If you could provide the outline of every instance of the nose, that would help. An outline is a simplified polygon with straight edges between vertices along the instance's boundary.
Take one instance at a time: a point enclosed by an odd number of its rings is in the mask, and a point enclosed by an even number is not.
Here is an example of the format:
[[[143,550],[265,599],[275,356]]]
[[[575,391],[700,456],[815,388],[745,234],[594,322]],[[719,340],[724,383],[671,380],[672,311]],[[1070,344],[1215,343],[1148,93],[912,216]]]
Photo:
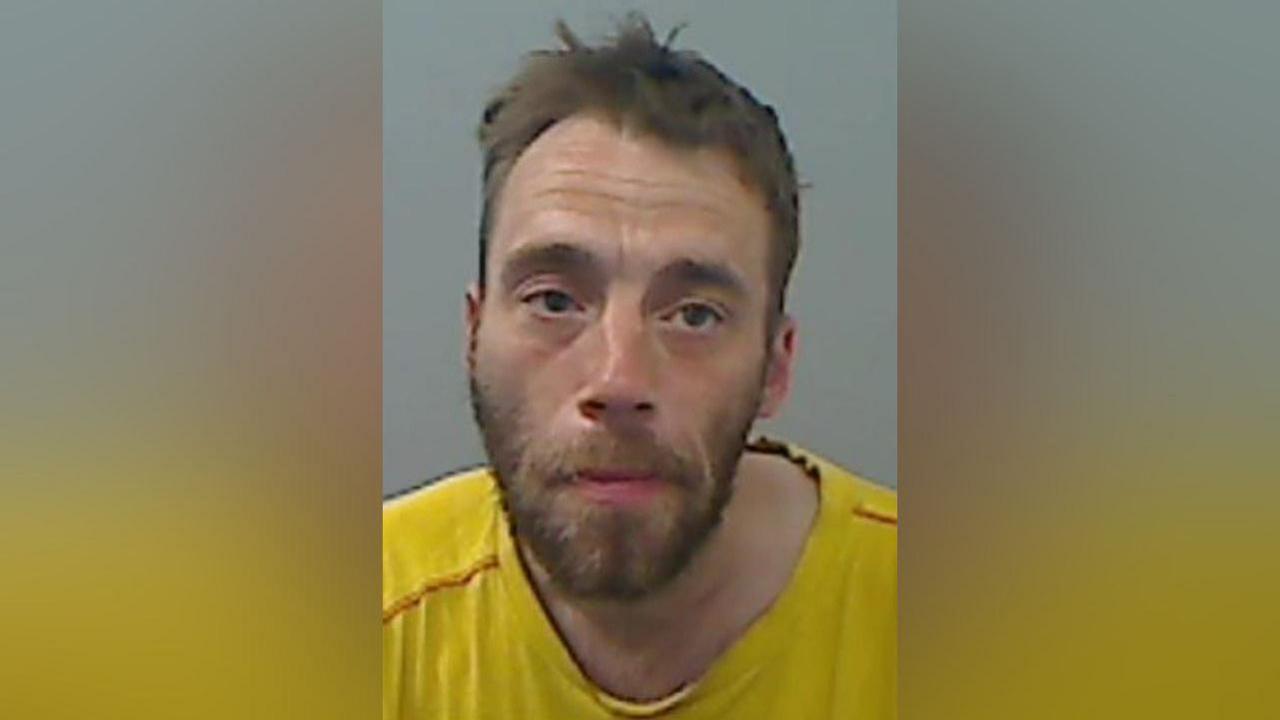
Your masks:
[[[620,429],[627,426],[637,427],[649,423],[656,410],[656,361],[648,332],[639,313],[631,313],[624,307],[615,306],[606,309],[598,322],[597,361],[579,399],[578,412],[590,422],[606,424]]]

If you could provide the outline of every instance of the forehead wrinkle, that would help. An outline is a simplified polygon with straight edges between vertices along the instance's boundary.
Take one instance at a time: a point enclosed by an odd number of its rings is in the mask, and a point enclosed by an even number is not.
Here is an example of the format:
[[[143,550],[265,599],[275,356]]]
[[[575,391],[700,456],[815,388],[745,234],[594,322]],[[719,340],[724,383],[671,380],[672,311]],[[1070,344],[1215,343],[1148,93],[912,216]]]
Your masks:
[[[571,165],[552,168],[543,176],[550,178],[551,190],[563,190],[595,194],[622,202],[630,202],[643,207],[671,204],[701,207],[723,214],[731,212],[740,202],[728,188],[723,187],[726,182],[724,178],[709,177],[707,173],[691,173],[695,178],[665,178],[657,179],[636,174],[624,174],[596,168],[575,167]],[[707,200],[696,200],[688,195],[690,191],[711,195]],[[600,184],[619,187],[608,188],[592,187]],[[563,185],[556,180],[566,181]],[[737,180],[728,179],[731,184]]]
[[[723,208],[714,203],[693,201],[686,196],[656,197],[643,198],[633,194],[622,194],[602,189],[575,187],[549,187],[530,192],[530,200],[551,199],[562,199],[570,201],[579,200],[583,202],[594,200],[602,200],[615,209],[623,210],[630,209],[649,214],[665,210],[681,210],[696,211],[701,215],[713,217],[718,224],[730,215]]]
[[[587,178],[594,180],[601,177],[598,173],[579,171],[557,174],[570,177],[553,178],[525,191],[525,197],[513,204],[522,205],[526,215],[555,210],[563,210],[616,223],[647,225],[667,219],[678,225],[690,221],[708,224],[699,234],[723,233],[723,228],[740,225],[742,220],[731,199],[707,195],[708,186],[689,183],[683,187],[670,183],[614,176],[603,183],[582,182]]]

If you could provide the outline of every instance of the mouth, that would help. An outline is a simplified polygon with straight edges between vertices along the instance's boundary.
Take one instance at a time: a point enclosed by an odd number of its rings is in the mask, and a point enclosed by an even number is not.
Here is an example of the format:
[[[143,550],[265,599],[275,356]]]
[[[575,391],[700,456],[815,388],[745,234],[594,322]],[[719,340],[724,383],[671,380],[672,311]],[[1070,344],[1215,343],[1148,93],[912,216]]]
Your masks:
[[[577,472],[573,485],[580,495],[591,501],[609,505],[630,506],[648,503],[665,491],[668,483],[656,474],[621,470],[599,469],[590,469]]]

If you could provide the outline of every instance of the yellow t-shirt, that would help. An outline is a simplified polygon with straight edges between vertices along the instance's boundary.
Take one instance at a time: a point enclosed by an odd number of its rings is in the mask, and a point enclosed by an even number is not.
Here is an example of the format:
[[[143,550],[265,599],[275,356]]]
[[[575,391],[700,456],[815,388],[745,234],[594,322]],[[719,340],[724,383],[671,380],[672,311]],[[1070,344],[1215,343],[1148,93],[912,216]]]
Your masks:
[[[820,484],[818,517],[790,582],[775,602],[698,681],[659,702],[633,703],[610,696],[588,681],[553,628],[525,574],[500,505],[496,483],[486,468],[463,472],[383,504],[383,718],[530,720],[660,717],[664,720],[733,719],[894,718],[897,713],[897,512],[895,495],[792,445],[757,440],[750,450],[788,456]]]

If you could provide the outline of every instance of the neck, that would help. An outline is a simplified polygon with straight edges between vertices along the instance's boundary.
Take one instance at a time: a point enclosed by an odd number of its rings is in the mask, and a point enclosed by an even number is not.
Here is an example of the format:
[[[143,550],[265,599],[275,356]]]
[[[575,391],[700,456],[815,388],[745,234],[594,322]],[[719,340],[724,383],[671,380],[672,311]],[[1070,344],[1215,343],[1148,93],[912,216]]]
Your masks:
[[[563,593],[527,549],[521,548],[533,585],[565,643],[586,674],[607,692],[633,700],[650,700],[662,697],[697,679],[765,612],[785,587],[800,556],[816,512],[818,498],[813,483],[786,460],[748,455],[741,462],[733,496],[720,524],[686,568],[664,588],[636,601],[585,600]],[[759,529],[770,528],[767,538]]]

